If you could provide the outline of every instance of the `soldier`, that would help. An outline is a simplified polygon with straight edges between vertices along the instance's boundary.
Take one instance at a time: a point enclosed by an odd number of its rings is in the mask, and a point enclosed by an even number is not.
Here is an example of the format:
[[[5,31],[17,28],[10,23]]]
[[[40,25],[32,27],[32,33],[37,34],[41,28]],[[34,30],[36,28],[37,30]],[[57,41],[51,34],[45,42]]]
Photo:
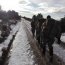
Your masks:
[[[39,19],[39,39],[40,47],[42,47],[42,46],[41,43],[42,45],[41,41],[42,35],[43,37],[42,30],[42,24],[45,28],[45,20],[47,19],[41,18],[43,19]]]
[[[52,33],[54,33],[53,29],[55,25],[55,20],[51,18],[50,14],[49,16],[48,14],[47,19],[45,23],[45,27],[43,27],[43,32],[42,30],[43,34],[43,37],[42,35],[43,41],[42,43],[43,47],[42,45],[43,49],[43,53],[45,56],[46,48],[46,44],[48,43],[49,52],[50,56],[50,61],[54,60],[53,59],[53,46],[52,46],[54,42],[54,34]]]
[[[36,40],[37,38],[39,45],[40,43],[40,31],[39,22],[37,22],[36,27]]]
[[[40,39],[41,32],[41,28],[42,24],[45,20],[42,15],[43,14],[38,14],[37,17],[36,29],[36,39],[37,39],[40,46],[41,46]]]
[[[31,26],[31,30],[34,38],[35,30],[35,24],[36,20],[36,16],[35,14],[32,18]]]
[[[41,21],[43,18],[43,16],[40,12],[37,16],[36,28],[36,37],[38,41],[39,44],[40,42],[40,33],[42,21]]]

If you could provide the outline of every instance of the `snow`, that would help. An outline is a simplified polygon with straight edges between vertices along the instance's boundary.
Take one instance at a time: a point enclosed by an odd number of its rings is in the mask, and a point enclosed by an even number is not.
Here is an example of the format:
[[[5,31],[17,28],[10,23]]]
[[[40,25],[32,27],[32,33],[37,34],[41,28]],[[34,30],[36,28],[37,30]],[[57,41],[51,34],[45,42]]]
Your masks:
[[[53,53],[63,60],[65,63],[65,49],[61,47],[61,46],[56,43],[56,40],[53,45]],[[29,32],[31,29],[30,22],[25,20],[24,23],[28,24],[27,25]],[[65,42],[64,38],[65,40],[65,33],[63,33],[61,37],[61,41],[64,42]],[[26,22],[27,22],[28,23],[26,23]]]
[[[25,28],[27,25],[28,30],[31,32],[31,29],[30,22],[27,21],[23,19],[22,20],[19,26],[20,26],[19,29],[19,31],[15,38],[14,43],[13,41],[13,46],[10,59],[9,61],[9,65],[34,65],[34,60],[33,59],[34,57],[33,52],[30,48],[29,42],[26,34]],[[56,44],[56,42],[54,42],[53,47],[54,54],[58,56],[60,58],[65,62],[65,49],[60,46],[61,45]],[[63,42],[64,40],[64,36],[63,38],[64,34],[61,36],[62,40]],[[26,25],[25,26],[25,24],[26,24]],[[31,34],[32,34],[33,33],[31,33]],[[36,64],[35,63],[35,65],[36,65]]]
[[[63,62],[65,62],[65,49],[63,48],[59,45],[55,43],[54,45],[53,43],[53,53],[58,56],[58,57],[62,59]]]
[[[34,65],[34,63],[33,56],[34,58],[33,52],[30,47],[29,43],[25,29],[25,27],[23,21],[22,21],[20,25],[20,28],[18,34],[17,34],[15,39],[13,43],[13,46],[10,59],[9,61],[9,65]]]
[[[61,37],[61,41],[65,43],[65,33],[63,33]]]
[[[61,36],[61,41],[65,43],[65,36]]]
[[[53,45],[54,50],[54,54],[55,54],[59,57],[65,62],[65,49],[60,46],[61,45],[56,44],[56,41]],[[61,38],[60,38],[62,42],[64,42],[65,44],[65,33],[62,33]]]
[[[21,22],[17,23],[17,25],[11,25],[12,29],[10,33],[10,34],[5,41],[0,44],[0,57],[2,54],[2,48],[4,47],[8,48],[7,47],[9,43],[12,38],[12,37],[16,32],[17,31],[18,31],[20,23]]]

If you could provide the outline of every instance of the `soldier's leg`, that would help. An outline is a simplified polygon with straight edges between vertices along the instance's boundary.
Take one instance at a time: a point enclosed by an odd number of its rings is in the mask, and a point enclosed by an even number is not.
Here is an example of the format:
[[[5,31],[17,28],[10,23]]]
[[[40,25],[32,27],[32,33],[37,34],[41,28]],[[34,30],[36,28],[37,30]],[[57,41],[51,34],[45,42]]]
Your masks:
[[[45,57],[46,49],[46,43],[45,41],[42,45],[43,51],[42,52]]]
[[[43,48],[43,41],[44,43],[43,38],[43,32],[41,32],[40,37],[40,47]]]
[[[49,59],[51,63],[53,60],[53,41],[51,41],[48,43],[49,51],[50,56]]]
[[[58,40],[58,42],[56,43],[60,44],[61,42],[60,37],[61,39],[61,33],[58,33],[56,36],[56,37]]]
[[[50,57],[51,56],[53,56],[53,46],[48,44],[49,50]]]
[[[58,44],[60,44],[61,43],[60,36],[58,39]]]
[[[52,62],[53,60],[53,46],[51,45],[49,45],[49,55],[50,53],[49,61]]]
[[[38,36],[37,38],[39,45],[40,43],[40,36]]]
[[[33,29],[33,37],[36,36],[34,35],[35,31]]]

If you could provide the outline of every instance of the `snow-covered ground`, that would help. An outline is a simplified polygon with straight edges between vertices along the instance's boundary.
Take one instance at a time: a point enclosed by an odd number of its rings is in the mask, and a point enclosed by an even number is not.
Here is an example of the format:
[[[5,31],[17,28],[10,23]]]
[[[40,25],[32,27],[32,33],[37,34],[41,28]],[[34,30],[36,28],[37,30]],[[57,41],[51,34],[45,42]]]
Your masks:
[[[55,53],[58,57],[59,55],[59,59],[60,57],[65,63],[65,48],[61,47],[60,45],[56,44],[56,41],[53,45],[54,51],[54,55]],[[64,42],[65,43],[65,33],[62,33],[61,38],[60,38],[62,42]],[[65,44],[64,44],[64,45],[65,45]]]
[[[25,29],[26,25],[29,31],[31,31],[31,29],[30,22],[27,21],[23,19],[22,20],[19,26],[20,26],[19,29],[19,31],[15,38],[14,43],[13,41],[13,46],[10,59],[9,61],[9,65],[34,65],[34,59],[33,61],[34,54],[33,56],[33,51],[30,50],[30,47],[27,35]],[[53,48],[54,52],[54,54],[55,54],[65,62],[65,49],[60,46],[61,45],[56,44],[56,41],[53,45],[54,50]],[[65,38],[62,38],[62,42],[63,40]],[[61,38],[63,36],[62,34]]]
[[[12,31],[11,29],[10,34],[5,41],[0,44],[0,57],[2,54],[2,48],[4,47],[8,48],[7,47],[9,43],[12,38],[12,37],[16,32],[17,31],[18,31],[20,23],[21,22],[17,23],[16,25],[11,25]]]
[[[28,39],[26,34],[25,27],[23,21],[22,21],[20,25],[20,28],[18,34],[17,34],[13,43],[13,46],[10,59],[9,61],[9,65],[36,65],[34,63],[33,56],[34,58],[33,52],[30,47]]]
[[[60,46],[61,45],[56,44],[56,40],[53,45],[53,49],[54,53],[55,54],[65,62],[65,49]],[[25,22],[28,28],[29,32],[31,29],[30,22],[25,20],[24,22],[24,24]],[[64,42],[65,42],[64,38],[65,40],[65,33],[63,33],[61,37],[61,41]],[[28,23],[26,23],[26,22],[27,22]]]
[[[65,49],[63,48],[59,45],[55,43],[54,45],[53,43],[54,54],[55,54],[60,58],[61,58],[64,63],[65,61]]]

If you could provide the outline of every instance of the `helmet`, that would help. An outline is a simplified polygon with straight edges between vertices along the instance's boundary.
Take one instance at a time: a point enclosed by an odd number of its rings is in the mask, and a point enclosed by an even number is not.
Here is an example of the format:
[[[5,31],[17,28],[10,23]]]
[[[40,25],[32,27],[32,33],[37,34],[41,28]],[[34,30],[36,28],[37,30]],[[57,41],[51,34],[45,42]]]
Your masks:
[[[52,17],[49,15],[48,14],[47,19]]]

